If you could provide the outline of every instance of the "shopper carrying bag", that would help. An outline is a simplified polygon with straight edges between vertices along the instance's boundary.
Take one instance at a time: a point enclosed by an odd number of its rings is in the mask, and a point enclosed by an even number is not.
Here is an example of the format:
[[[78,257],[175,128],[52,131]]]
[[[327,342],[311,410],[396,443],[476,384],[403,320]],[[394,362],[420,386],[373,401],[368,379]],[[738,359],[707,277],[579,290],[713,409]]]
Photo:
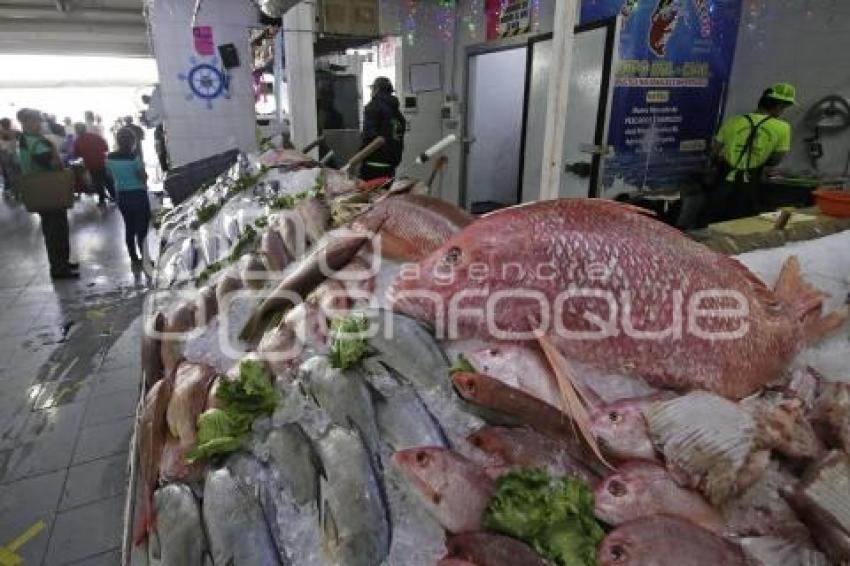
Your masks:
[[[73,206],[73,173],[64,169],[57,148],[41,133],[42,119],[40,111],[25,108],[18,112],[17,117],[23,128],[18,140],[18,152],[21,174],[17,184],[19,193],[28,211],[38,213],[41,218],[41,225],[50,266],[51,276],[55,279],[79,278],[78,265],[70,261],[69,225],[67,215],[67,209]]]

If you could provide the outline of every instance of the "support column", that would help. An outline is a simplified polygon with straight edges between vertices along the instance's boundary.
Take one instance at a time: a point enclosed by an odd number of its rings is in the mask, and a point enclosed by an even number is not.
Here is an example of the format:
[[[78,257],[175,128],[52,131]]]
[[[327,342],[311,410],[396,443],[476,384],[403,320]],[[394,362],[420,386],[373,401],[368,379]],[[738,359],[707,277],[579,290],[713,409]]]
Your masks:
[[[291,118],[292,142],[297,149],[303,148],[318,137],[314,45],[315,20],[313,3],[303,1],[286,12],[283,18],[283,32],[286,74],[288,86],[289,104]],[[313,150],[313,156],[317,158],[317,150]]]
[[[282,86],[285,79],[283,64],[283,55],[284,47],[283,32],[279,29],[274,37],[273,69],[274,85],[275,107],[275,117],[278,125],[282,124],[284,114],[282,96]]]
[[[558,198],[564,166],[563,159],[566,131],[566,117],[571,74],[574,40],[574,29],[576,20],[577,0],[558,0],[556,4],[553,40],[553,56],[550,71],[546,126],[543,155],[542,179],[540,193],[541,200]]]

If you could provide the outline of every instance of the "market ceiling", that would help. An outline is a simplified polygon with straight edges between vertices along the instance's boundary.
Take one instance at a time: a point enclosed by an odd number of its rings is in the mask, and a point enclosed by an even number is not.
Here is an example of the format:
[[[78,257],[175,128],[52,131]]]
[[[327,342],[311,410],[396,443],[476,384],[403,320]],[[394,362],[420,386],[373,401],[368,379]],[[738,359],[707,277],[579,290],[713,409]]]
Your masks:
[[[143,0],[0,0],[0,53],[91,55],[95,54],[133,57],[150,56],[146,24],[143,12]]]

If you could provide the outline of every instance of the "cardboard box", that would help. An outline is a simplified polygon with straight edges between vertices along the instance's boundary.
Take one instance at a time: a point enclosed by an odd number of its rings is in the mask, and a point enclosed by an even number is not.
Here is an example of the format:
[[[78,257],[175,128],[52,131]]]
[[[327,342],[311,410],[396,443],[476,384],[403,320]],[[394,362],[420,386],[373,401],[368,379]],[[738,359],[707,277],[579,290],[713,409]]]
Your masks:
[[[378,0],[323,0],[321,4],[321,13],[322,33],[329,35],[365,37],[380,37],[380,29],[379,6]]]

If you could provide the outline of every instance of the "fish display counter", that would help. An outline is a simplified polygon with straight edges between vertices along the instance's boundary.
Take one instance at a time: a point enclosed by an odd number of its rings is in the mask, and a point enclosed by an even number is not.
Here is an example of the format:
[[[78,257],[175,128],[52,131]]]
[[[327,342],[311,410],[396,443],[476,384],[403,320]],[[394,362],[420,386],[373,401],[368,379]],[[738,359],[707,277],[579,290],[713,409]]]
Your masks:
[[[630,206],[603,200],[577,199],[530,203],[475,218],[412,180],[360,181],[291,150],[271,150],[259,156],[245,156],[216,182],[157,218],[156,288],[146,306],[141,368],[146,386],[135,429],[123,564],[177,566],[371,565],[410,566],[837,564],[850,559],[850,380],[846,301],[850,285],[850,237],[845,233],[733,258],[713,251]]]

